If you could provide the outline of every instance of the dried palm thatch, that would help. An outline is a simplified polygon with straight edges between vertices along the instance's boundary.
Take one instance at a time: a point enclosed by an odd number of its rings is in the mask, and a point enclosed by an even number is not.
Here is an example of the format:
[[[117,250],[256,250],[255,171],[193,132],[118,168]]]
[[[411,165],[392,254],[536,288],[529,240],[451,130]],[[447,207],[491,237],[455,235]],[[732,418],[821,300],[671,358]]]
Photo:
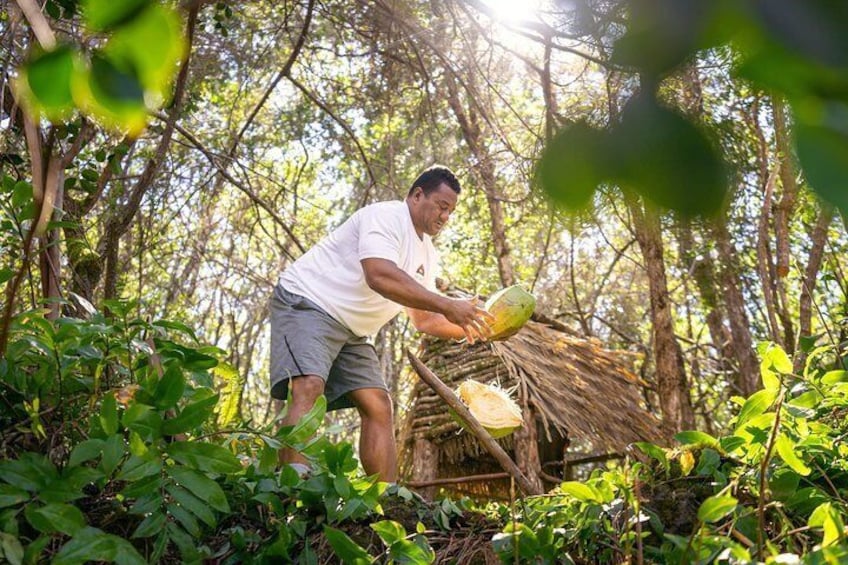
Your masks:
[[[662,437],[659,420],[646,408],[642,394],[644,385],[628,367],[626,354],[605,350],[598,342],[574,337],[557,324],[532,321],[508,341],[467,345],[429,338],[422,341],[421,360],[448,385],[455,388],[463,380],[472,379],[482,383],[494,383],[514,392],[525,413],[536,421],[528,437],[539,444],[533,447],[543,454],[539,466],[554,453],[561,462],[564,448],[578,446],[582,452],[621,452],[633,441],[656,441]],[[429,474],[441,477],[456,477],[501,470],[490,459],[477,438],[461,429],[451,417],[441,399],[420,380],[414,387],[410,408],[402,432],[401,472],[408,479],[420,475],[415,466],[431,466]],[[504,486],[489,481],[478,485],[467,484],[454,490],[483,495],[503,494]],[[526,441],[525,437],[510,436],[497,440],[505,450],[521,457],[528,447],[520,444],[516,453],[516,442]],[[419,451],[425,446],[436,453],[415,453],[417,445]]]

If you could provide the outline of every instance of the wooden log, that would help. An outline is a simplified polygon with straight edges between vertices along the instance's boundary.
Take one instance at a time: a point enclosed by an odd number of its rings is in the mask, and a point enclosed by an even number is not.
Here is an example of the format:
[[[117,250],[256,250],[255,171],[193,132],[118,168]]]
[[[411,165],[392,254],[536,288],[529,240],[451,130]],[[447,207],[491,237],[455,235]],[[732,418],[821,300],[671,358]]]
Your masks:
[[[473,482],[478,482],[509,478],[510,474],[506,472],[500,472],[498,473],[493,473],[460,477],[436,479],[425,481],[415,481],[407,482],[406,486],[414,488],[421,488],[452,484],[459,484]]]
[[[517,485],[526,495],[541,495],[542,491],[528,480],[509,456],[476,419],[448,386],[443,383],[440,378],[427,368],[411,351],[407,349],[407,357],[418,375],[433,388],[468,426],[470,430],[482,443],[486,449],[506,471],[514,477]]]

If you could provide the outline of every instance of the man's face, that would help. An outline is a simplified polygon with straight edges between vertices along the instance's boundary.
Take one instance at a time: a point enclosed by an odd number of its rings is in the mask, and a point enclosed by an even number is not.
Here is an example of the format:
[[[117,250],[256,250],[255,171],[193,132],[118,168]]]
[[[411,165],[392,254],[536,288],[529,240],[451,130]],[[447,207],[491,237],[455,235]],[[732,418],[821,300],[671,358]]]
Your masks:
[[[456,206],[458,195],[447,184],[443,183],[428,195],[425,195],[422,189],[418,186],[414,191],[412,196],[413,220],[417,231],[434,236],[444,227]]]

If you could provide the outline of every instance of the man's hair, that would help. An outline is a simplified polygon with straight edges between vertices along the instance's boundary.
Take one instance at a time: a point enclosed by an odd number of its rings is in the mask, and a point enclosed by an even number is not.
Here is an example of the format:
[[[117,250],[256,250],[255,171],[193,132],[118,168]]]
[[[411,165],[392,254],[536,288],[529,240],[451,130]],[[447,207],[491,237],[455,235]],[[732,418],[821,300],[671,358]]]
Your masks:
[[[425,170],[413,183],[407,195],[410,196],[416,187],[421,187],[425,195],[428,195],[438,188],[443,183],[448,185],[455,193],[459,194],[461,190],[460,184],[453,172],[446,167],[439,165],[434,165]]]

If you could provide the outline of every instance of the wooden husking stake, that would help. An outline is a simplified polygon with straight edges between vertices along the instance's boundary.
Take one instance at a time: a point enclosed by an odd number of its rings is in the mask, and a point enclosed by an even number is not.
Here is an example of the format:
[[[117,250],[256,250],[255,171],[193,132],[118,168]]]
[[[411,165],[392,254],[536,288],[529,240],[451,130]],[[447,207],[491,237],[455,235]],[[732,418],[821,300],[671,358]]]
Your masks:
[[[523,474],[516,464],[470,412],[463,402],[456,396],[452,390],[419,359],[407,348],[407,356],[416,372],[455,412],[463,421],[467,423],[470,430],[483,444],[486,449],[515,480],[520,489],[527,495],[539,495],[543,494],[539,489],[535,488]]]

